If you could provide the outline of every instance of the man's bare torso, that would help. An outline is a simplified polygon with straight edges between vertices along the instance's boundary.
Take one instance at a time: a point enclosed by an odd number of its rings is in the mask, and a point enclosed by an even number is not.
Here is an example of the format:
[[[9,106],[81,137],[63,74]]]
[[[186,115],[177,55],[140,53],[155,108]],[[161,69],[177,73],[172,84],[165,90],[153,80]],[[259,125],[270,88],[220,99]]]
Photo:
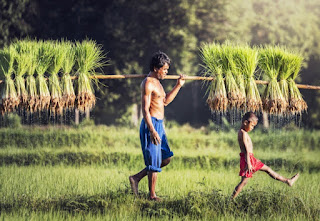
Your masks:
[[[253,153],[253,147],[252,142],[250,137],[246,131],[242,129],[240,129],[238,133],[238,142],[242,153],[247,153],[245,152],[252,153]]]
[[[150,90],[150,87],[152,91],[150,99],[150,107],[149,109],[151,116],[155,117],[159,119],[163,119],[164,117],[164,104],[166,96],[165,92],[159,80],[155,78],[151,77],[146,77],[141,84],[141,93],[142,97],[145,94],[146,90],[146,85]]]

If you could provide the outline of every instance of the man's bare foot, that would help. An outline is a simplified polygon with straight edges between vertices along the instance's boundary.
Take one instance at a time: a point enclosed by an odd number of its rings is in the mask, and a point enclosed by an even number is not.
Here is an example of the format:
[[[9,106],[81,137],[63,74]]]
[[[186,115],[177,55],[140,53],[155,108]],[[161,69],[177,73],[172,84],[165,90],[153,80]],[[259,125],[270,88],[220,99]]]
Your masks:
[[[132,191],[137,197],[138,195],[138,182],[133,176],[129,176],[129,179]]]
[[[297,174],[292,177],[292,178],[287,181],[287,184],[291,187],[299,177],[299,173],[297,173]]]
[[[162,199],[158,197],[155,197],[151,198],[150,196],[149,200],[158,202],[162,201]]]

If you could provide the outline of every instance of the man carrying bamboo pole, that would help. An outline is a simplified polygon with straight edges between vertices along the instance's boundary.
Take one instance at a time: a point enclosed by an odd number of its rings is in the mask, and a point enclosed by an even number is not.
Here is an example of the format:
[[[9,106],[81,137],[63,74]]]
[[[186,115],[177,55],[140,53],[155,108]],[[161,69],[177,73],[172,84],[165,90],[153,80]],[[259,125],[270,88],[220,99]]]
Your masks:
[[[173,101],[180,89],[185,83],[184,75],[181,75],[173,89],[167,95],[165,92],[159,80],[164,79],[168,72],[170,61],[169,57],[164,53],[159,51],[153,55],[150,64],[150,71],[147,77],[141,82],[141,97],[143,117],[140,128],[140,139],[145,163],[146,167],[138,173],[129,177],[132,190],[135,195],[138,195],[138,185],[140,180],[148,174],[148,180],[150,196],[150,200],[158,201],[161,199],[156,196],[155,189],[157,178],[157,173],[161,172],[161,168],[169,164],[173,153],[169,147],[163,125],[164,113],[164,106],[166,106]]]

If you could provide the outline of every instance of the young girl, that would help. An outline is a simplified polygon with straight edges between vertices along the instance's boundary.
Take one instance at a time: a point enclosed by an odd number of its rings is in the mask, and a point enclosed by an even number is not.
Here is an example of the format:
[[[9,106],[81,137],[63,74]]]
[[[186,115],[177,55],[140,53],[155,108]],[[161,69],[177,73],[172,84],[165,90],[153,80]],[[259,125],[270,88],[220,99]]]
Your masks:
[[[295,181],[299,178],[299,172],[290,179],[285,178],[275,172],[269,167],[253,156],[253,147],[252,142],[248,134],[256,126],[258,122],[258,118],[256,116],[253,112],[248,112],[243,116],[241,128],[238,132],[238,140],[241,152],[240,155],[240,169],[239,176],[242,176],[240,183],[236,186],[234,191],[232,195],[232,200],[241,192],[242,188],[246,185],[248,181],[256,171],[260,170],[265,172],[274,179],[278,180],[291,186],[293,185]]]

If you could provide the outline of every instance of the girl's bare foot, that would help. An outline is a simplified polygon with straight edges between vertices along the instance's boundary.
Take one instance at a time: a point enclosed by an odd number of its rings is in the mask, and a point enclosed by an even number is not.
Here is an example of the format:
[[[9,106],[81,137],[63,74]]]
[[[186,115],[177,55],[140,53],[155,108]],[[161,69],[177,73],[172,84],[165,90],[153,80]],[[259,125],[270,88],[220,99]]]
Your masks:
[[[287,184],[291,187],[296,181],[299,177],[299,173],[298,173],[291,178],[292,179],[287,180]]]
[[[133,176],[129,176],[129,179],[131,187],[132,190],[135,195],[138,196],[138,182]]]
[[[149,200],[158,202],[162,201],[162,199],[158,197],[155,197],[151,198],[150,196]]]

